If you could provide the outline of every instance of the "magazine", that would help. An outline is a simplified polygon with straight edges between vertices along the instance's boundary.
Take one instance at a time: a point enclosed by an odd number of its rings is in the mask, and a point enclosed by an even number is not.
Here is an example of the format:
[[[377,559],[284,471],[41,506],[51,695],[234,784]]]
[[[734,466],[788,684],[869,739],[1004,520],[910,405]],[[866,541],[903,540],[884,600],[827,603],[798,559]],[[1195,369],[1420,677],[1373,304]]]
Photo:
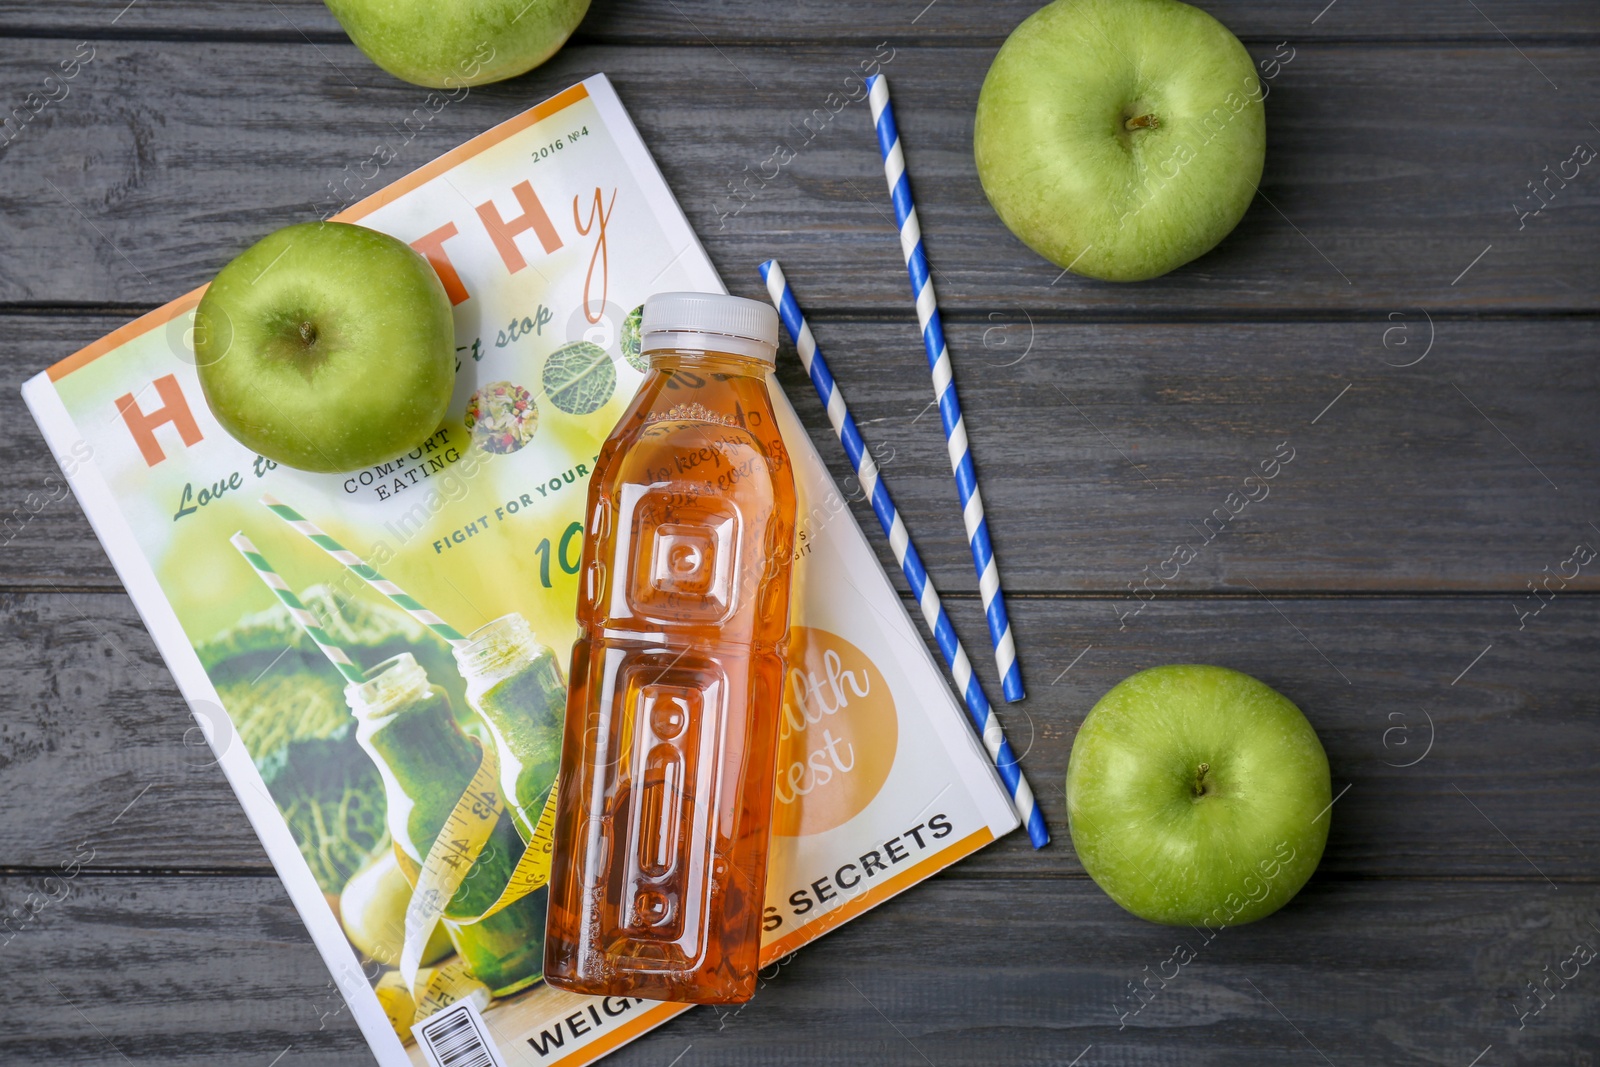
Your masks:
[[[690,1006],[568,994],[541,981],[549,823],[541,824],[557,770],[589,469],[643,376],[638,316],[654,291],[725,291],[606,78],[598,74],[494,128],[336,216],[397,236],[429,257],[455,306],[457,389],[444,424],[417,449],[369,468],[332,476],[285,469],[237,444],[212,417],[199,388],[190,334],[199,290],[146,315],[34,377],[23,388],[28,405],[164,657],[379,1063],[588,1064]],[[1015,828],[1017,819],[982,747],[776,381],[771,392],[799,494],[794,596],[762,958],[768,964]],[[457,639],[496,621],[521,682],[493,688]],[[451,820],[480,795],[494,801],[481,834],[444,861],[465,876],[439,883]],[[412,687],[360,696],[306,626],[363,672],[386,663]],[[419,884],[446,885],[443,917],[411,945],[405,918]]]

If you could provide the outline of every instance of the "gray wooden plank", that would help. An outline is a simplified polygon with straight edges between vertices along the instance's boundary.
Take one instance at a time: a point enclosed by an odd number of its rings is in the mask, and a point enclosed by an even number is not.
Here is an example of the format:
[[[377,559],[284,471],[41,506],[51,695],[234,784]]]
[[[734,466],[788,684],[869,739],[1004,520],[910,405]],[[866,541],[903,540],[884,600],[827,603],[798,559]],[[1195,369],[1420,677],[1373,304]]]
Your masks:
[[[372,1063],[372,1057],[280,882],[272,878],[99,878],[82,873],[70,878],[57,869],[57,876],[0,877],[0,911],[15,918],[3,953],[11,968],[30,972],[21,1004],[0,1021],[0,1059],[9,1064],[267,1064],[279,1056],[278,1067]],[[196,836],[206,833],[204,817],[195,818]],[[58,860],[67,863],[75,853],[74,841]]]
[[[1384,1064],[1419,1062],[1465,1066],[1493,1043],[1492,1064],[1582,1063],[1600,1027],[1600,983],[1574,980],[1520,1030],[1513,1007],[1526,982],[1554,972],[1580,939],[1596,949],[1594,887],[1562,895],[1524,885],[1313,880],[1286,909],[1256,924],[1219,931],[1210,941],[1188,928],[1162,928],[1126,915],[1089,883],[1076,881],[967,881],[958,869],[805,948],[739,1014],[693,1011],[620,1052],[613,1062],[640,1067],[663,1064],[692,1044],[683,1062],[710,1065],[771,1065],[811,1063],[922,1065],[1091,1065]],[[1177,944],[1185,943],[1194,961],[1178,968]],[[1148,979],[1147,1007],[1130,992]]]
[[[975,856],[966,867],[995,875],[1080,871],[1067,839],[1062,784],[1076,728],[1096,699],[1128,673],[1166,662],[1213,662],[1252,673],[1283,691],[1307,713],[1329,754],[1337,800],[1324,869],[1334,876],[1592,879],[1600,852],[1600,792],[1591,787],[1600,745],[1600,715],[1588,670],[1599,650],[1600,597],[1559,594],[1519,631],[1512,597],[1250,597],[1157,600],[1134,615],[1131,602],[1100,599],[1018,599],[1011,606],[1030,698],[999,711],[1057,836],[1055,845],[1035,854],[1017,834]],[[19,636],[0,645],[0,687],[14,696],[0,727],[0,867],[49,867],[82,840],[92,843],[98,867],[265,869],[262,852],[125,597],[107,592],[0,596],[5,632]],[[974,653],[985,646],[978,605],[969,600],[952,605],[958,628]]]
[[[1123,913],[1085,879],[969,879],[960,866],[821,939],[768,971],[754,999],[742,1008],[697,1008],[609,1058],[620,1065],[966,1064],[1194,1065],[1240,1067],[1318,1062],[1467,1064],[1493,1046],[1485,1064],[1585,1064],[1600,1026],[1600,985],[1584,967],[1566,982],[1551,978],[1546,1007],[1518,1022],[1535,1003],[1526,987],[1562,970],[1572,976],[1574,945],[1596,946],[1597,893],[1592,885],[1557,891],[1523,882],[1313,880],[1288,908],[1261,922],[1211,933],[1154,926]],[[22,907],[29,892],[63,893],[7,946],[30,978],[16,984],[0,1026],[0,1056],[9,1062],[82,1064],[209,1063],[355,1064],[371,1062],[279,885],[269,878],[80,877],[63,887],[29,878],[0,877],[0,906]],[[1138,1013],[1131,986],[1149,989]]]
[[[579,31],[580,39],[613,42],[782,42],[882,38],[1000,42],[1015,25],[1043,4],[1038,0],[1004,0],[981,4],[963,4],[950,0],[905,0],[867,5],[839,0],[811,0],[803,4],[764,6],[757,10],[716,0],[597,0]],[[1482,13],[1450,0],[1418,0],[1399,6],[1379,0],[1340,0],[1335,4],[1285,4],[1269,0],[1209,0],[1202,6],[1240,36],[1310,40],[1344,37],[1383,39],[1473,37],[1501,41],[1500,30],[1526,45],[1530,39],[1598,33],[1600,22],[1593,6],[1577,0],[1539,0],[1483,5]],[[10,0],[0,5],[0,26],[11,33],[180,33],[302,35],[321,41],[342,34],[339,25],[319,0],[280,0],[274,3],[191,0],[108,5],[87,0],[41,5]]]
[[[152,306],[206,280],[232,255],[269,230],[325,210],[331,188],[385,140],[399,155],[383,178],[394,178],[587,73],[609,70],[712,258],[733,278],[771,253],[816,271],[812,303],[904,314],[909,299],[864,103],[847,106],[845,78],[873,55],[872,44],[825,47],[571,47],[530,77],[476,91],[428,117],[425,91],[390,80],[346,46],[104,40],[60,102],[45,108],[1,154],[7,178],[0,190],[0,302],[128,302]],[[986,205],[970,154],[971,118],[990,47],[899,47],[888,64],[928,245],[946,307],[983,313],[1012,303],[1036,312],[1137,315],[1279,313],[1286,309],[1590,310],[1600,306],[1600,263],[1586,253],[1600,224],[1596,185],[1580,177],[1561,189],[1540,217],[1520,220],[1514,202],[1594,134],[1583,106],[1600,87],[1600,72],[1586,48],[1488,43],[1441,46],[1306,43],[1272,83],[1264,193],[1218,250],[1164,278],[1129,288],[1068,277],[1013,239]],[[0,84],[23,100],[74,46],[66,39],[0,39]],[[769,182],[760,176],[781,143],[796,154]],[[410,141],[400,126],[419,107],[427,121]]]
[[[1331,323],[1141,324],[1036,322],[1025,304],[953,321],[949,333],[963,405],[1005,586],[1009,593],[1127,593],[1130,583],[1168,592],[1353,590],[1496,591],[1520,593],[1582,538],[1600,546],[1596,456],[1588,431],[1600,418],[1599,328],[1594,320],[1433,322],[1416,308]],[[815,330],[937,585],[951,594],[974,589],[974,578],[914,320],[861,322],[817,318]],[[6,529],[0,587],[115,586],[109,563],[61,481],[13,387],[0,391],[0,522]],[[121,324],[108,316],[13,316],[4,319],[4,365],[13,384]],[[812,390],[787,346],[779,363],[782,383],[846,493],[856,486]],[[1284,442],[1295,458],[1225,525],[1215,516]],[[790,275],[802,301],[824,280],[824,270],[796,261]],[[856,512],[886,567],[895,568],[869,508],[857,499]],[[726,275],[734,291],[760,297],[753,269]],[[1178,544],[1194,541],[1201,552],[1181,569],[1167,563]],[[1573,587],[1600,588],[1590,568]]]

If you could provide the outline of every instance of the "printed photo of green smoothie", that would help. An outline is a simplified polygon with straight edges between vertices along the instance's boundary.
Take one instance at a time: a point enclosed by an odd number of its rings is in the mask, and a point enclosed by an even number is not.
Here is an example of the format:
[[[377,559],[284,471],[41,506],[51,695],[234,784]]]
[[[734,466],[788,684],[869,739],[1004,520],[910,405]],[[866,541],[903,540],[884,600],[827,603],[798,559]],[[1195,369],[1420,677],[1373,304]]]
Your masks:
[[[399,1034],[407,1035],[412,1021],[452,1000],[470,996],[482,1005],[530,989],[542,976],[549,854],[549,826],[540,840],[539,826],[556,780],[567,688],[555,652],[539,641],[525,616],[511,612],[464,636],[400,593],[387,598],[322,585],[293,594],[251,541],[236,542],[280,602],[270,610],[247,615],[201,648],[263,778],[372,981]],[[452,889],[424,929],[410,912],[441,884]],[[475,843],[457,839],[461,818],[474,812],[492,823]],[[402,958],[408,933],[418,936],[416,969],[406,973]],[[495,769],[487,790],[478,789],[486,767]]]
[[[403,653],[372,668],[365,682],[348,686],[347,697],[358,722],[356,740],[372,759],[384,782],[387,810],[386,823],[400,868],[414,889],[425,861],[481,760],[479,747],[456,723],[446,692],[432,682],[411,653]],[[509,814],[502,811],[488,840],[444,909],[443,926],[470,973],[495,996],[506,996],[530,985],[541,977],[545,892],[534,892],[483,918],[501,895],[525,846]]]
[[[467,701],[481,718],[498,747],[502,793],[523,840],[531,842],[557,774],[560,757],[567,689],[559,662],[552,650],[538,642],[528,622],[515,612],[495,620],[469,635],[469,643],[456,646],[454,656],[467,685]]]

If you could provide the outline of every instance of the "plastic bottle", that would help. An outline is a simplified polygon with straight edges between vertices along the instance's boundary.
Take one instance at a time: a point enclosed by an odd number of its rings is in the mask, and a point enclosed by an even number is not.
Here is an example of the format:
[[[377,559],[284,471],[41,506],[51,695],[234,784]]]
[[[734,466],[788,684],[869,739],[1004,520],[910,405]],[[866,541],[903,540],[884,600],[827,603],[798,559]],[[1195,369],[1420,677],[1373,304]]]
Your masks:
[[[734,1003],[753,996],[758,964],[794,542],[795,488],[766,385],[776,351],[778,318],[768,305],[738,298],[705,294],[661,294],[644,304],[641,333],[651,367],[635,398],[600,452],[590,487],[561,767],[546,946],[546,979],[552,985],[592,995],[628,995],[681,1002]]]

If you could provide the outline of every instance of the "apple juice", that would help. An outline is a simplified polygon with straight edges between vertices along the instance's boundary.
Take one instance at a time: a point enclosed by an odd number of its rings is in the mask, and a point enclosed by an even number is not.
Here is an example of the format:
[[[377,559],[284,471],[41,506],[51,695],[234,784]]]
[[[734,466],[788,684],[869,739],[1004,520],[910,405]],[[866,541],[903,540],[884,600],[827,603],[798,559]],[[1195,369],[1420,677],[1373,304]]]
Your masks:
[[[775,421],[766,381],[776,350],[777,318],[771,307],[738,297],[665,293],[645,303],[641,330],[650,371],[599,455],[590,487],[559,785],[545,957],[546,981],[574,992],[685,1002],[734,1003],[753,996],[758,963],[790,592],[796,502],[793,476]]]

